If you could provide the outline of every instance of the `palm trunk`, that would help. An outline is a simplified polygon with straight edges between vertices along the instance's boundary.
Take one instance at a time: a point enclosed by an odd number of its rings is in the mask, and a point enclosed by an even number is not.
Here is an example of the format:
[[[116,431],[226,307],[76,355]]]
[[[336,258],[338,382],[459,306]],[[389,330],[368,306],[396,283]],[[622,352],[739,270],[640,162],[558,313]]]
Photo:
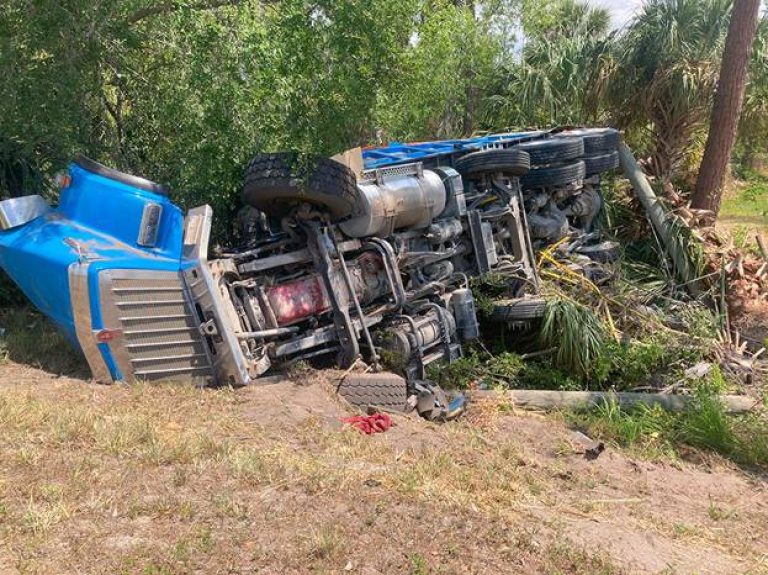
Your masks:
[[[760,4],[760,0],[735,0],[724,51],[716,96],[711,118],[709,133],[695,191],[692,197],[692,208],[711,210],[717,217],[721,202],[725,177],[736,137],[737,127],[745,92],[749,57],[758,22]]]

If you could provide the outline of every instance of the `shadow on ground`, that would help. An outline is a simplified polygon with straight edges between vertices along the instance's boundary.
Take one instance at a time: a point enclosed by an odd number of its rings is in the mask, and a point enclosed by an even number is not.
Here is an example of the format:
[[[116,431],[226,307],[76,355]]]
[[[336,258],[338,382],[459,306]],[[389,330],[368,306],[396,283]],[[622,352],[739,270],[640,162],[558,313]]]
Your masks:
[[[66,376],[87,379],[91,376],[84,358],[58,331],[47,319],[38,312],[30,308],[25,308],[0,310],[0,361],[10,361],[31,366],[57,376]]]

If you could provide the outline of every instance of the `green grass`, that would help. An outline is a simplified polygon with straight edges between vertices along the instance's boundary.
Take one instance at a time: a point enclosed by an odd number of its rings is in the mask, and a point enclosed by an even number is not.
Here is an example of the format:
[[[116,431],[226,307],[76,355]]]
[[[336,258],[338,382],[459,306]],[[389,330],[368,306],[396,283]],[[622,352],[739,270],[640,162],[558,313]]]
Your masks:
[[[616,443],[649,458],[668,457],[678,457],[684,447],[688,447],[716,453],[740,465],[764,470],[768,469],[768,419],[758,414],[732,416],[725,413],[722,405],[711,390],[699,389],[692,408],[683,413],[670,413],[657,406],[650,407],[644,405],[628,410],[621,409],[615,402],[607,402],[592,411],[570,414],[571,422],[585,428],[595,437]]]
[[[462,389],[481,384],[491,389],[549,389],[567,391],[614,389],[624,391],[662,380],[676,381],[680,379],[685,368],[705,359],[709,354],[708,342],[714,335],[711,330],[712,314],[701,314],[683,305],[675,316],[685,323],[687,332],[694,336],[710,339],[681,339],[677,334],[662,330],[643,334],[637,339],[618,341],[601,332],[603,328],[582,329],[581,311],[574,320],[562,313],[551,320],[552,332],[540,342],[539,350],[549,351],[538,357],[525,359],[516,353],[505,351],[491,341],[485,341],[493,352],[481,345],[467,346],[464,357],[448,365],[434,363],[428,370],[428,377],[445,388]],[[590,321],[600,322],[594,314],[584,314]],[[578,371],[577,363],[587,372]]]
[[[741,229],[750,230],[757,229],[765,233],[768,232],[768,175],[761,174],[754,172],[748,172],[744,174],[746,181],[744,187],[735,193],[725,198],[722,205],[720,215],[720,221],[724,224],[735,227],[735,236],[742,236],[746,233]]]

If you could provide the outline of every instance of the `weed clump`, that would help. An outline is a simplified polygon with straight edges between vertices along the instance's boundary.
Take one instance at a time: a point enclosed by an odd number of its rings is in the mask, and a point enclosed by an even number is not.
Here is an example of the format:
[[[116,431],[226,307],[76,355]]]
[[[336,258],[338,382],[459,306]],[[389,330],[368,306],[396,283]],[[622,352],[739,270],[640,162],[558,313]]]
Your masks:
[[[471,347],[465,356],[448,365],[431,365],[428,369],[428,377],[443,387],[451,389],[465,389],[473,387],[479,387],[497,389],[506,389],[515,387],[520,377],[521,373],[526,367],[521,357],[515,353],[505,352],[494,355],[479,347]]]
[[[594,376],[599,380],[604,380],[609,369],[608,349],[611,338],[608,328],[592,309],[574,300],[563,298],[557,298],[550,301],[541,327],[540,338],[543,348],[553,348],[555,361],[561,368],[583,379]]]
[[[658,406],[638,405],[628,409],[621,409],[615,401],[606,401],[594,410],[569,414],[573,424],[586,428],[592,436],[611,441],[649,457],[678,457],[685,447],[714,452],[741,465],[757,468],[768,468],[768,420],[756,414],[734,416],[727,413],[717,394],[721,392],[724,381],[718,370],[714,370],[712,374],[696,383],[693,400],[689,409],[680,413],[671,413]]]

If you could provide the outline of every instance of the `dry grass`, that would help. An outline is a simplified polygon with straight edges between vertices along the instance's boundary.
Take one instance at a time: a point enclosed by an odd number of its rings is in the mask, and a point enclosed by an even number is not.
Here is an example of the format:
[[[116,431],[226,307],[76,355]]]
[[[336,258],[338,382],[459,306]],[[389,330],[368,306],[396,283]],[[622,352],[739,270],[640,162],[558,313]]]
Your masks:
[[[719,546],[724,555],[732,548],[758,566],[759,543],[752,552],[743,544],[748,525],[765,524],[765,509],[747,510],[737,501],[716,499],[717,520],[711,519],[710,502],[703,498],[692,517],[687,508],[659,519],[652,501],[643,506],[613,504],[617,489],[633,489],[627,461],[607,455],[594,464],[583,460],[560,423],[538,418],[495,415],[479,409],[480,419],[440,426],[398,416],[397,426],[382,436],[366,437],[338,423],[345,409],[319,385],[297,386],[290,384],[242,390],[205,390],[173,385],[96,386],[64,378],[12,384],[14,365],[7,365],[0,396],[0,573],[131,573],[164,575],[174,573],[499,573],[606,574],[637,571],[610,540],[590,540],[579,521],[592,521],[594,526],[637,525],[640,543],[648,530],[677,544]]]
[[[563,573],[591,573],[592,564],[610,565],[574,547],[549,528],[534,546],[529,539],[508,536],[502,526],[519,522],[518,503],[530,501],[532,481],[517,446],[511,440],[484,454],[475,433],[461,425],[437,430],[441,445],[453,445],[453,449],[405,447],[328,424],[327,418],[313,416],[267,428],[242,413],[242,392],[201,390],[176,386],[95,387],[63,382],[53,388],[7,387],[0,390],[0,433],[3,437],[0,470],[0,535],[5,555],[0,555],[0,565],[18,573],[139,573],[236,572],[262,569],[266,572],[341,572],[343,568],[374,564],[385,572],[461,573],[463,565],[502,565],[506,555],[529,558],[534,572],[554,564]],[[468,554],[466,536],[482,546]],[[438,541],[433,538],[433,530],[444,531]],[[504,541],[502,554],[492,547]]]
[[[88,377],[88,368],[82,356],[72,352],[71,346],[42,314],[32,307],[0,308],[0,366],[9,361],[27,364],[54,374],[82,377]]]

